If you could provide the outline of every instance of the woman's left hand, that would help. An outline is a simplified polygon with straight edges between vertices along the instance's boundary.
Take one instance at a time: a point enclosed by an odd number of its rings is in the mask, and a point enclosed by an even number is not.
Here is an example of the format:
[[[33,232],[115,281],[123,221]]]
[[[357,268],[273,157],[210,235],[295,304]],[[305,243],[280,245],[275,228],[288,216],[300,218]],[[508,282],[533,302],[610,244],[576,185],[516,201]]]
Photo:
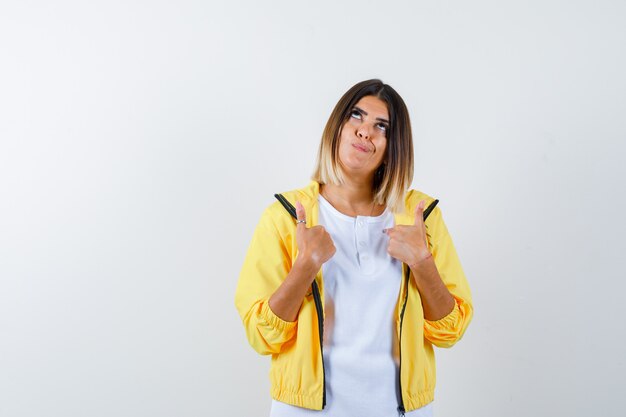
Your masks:
[[[423,219],[423,213],[426,200],[422,200],[416,207],[415,214],[415,225],[397,225],[392,228],[382,230],[389,236],[389,243],[387,251],[392,257],[401,261],[412,267],[431,256],[428,246],[426,235],[426,231]]]

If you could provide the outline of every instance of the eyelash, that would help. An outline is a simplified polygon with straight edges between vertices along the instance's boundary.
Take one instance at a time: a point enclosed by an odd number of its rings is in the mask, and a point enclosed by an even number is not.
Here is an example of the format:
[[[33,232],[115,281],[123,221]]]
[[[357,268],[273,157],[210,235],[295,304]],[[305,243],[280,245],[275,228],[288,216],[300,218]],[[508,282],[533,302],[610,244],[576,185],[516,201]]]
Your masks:
[[[355,109],[356,110],[352,110],[350,114],[350,117],[354,117],[358,119],[361,120],[362,116],[360,112],[359,111]],[[378,123],[377,125],[382,131],[386,133],[388,129],[388,127],[383,123]],[[357,117],[355,117],[355,114],[359,116]]]

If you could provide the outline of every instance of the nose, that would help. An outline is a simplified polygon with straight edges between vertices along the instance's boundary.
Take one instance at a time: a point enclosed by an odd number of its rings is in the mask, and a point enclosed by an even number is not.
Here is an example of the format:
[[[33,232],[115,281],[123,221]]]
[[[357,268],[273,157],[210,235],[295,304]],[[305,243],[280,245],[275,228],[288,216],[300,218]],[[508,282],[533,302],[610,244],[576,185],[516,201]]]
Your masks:
[[[359,126],[357,130],[357,136],[364,139],[369,139],[370,136],[369,129],[364,123],[363,125]]]

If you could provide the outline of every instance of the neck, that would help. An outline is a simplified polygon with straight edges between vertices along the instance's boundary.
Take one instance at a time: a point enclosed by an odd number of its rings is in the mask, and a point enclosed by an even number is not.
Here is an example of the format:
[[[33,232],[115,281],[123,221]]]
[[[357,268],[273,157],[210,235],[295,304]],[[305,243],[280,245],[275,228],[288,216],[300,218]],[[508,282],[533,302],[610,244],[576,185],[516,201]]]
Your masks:
[[[329,194],[333,196],[337,199],[355,205],[371,205],[373,198],[371,183],[360,182],[349,179],[342,185],[326,184],[320,186],[320,190],[324,189]]]
[[[381,214],[384,209],[384,205],[374,205],[371,179],[363,182],[353,178],[346,178],[345,183],[341,185],[327,184],[320,184],[320,192],[326,200],[328,200],[336,209],[345,214],[351,216],[376,216]]]

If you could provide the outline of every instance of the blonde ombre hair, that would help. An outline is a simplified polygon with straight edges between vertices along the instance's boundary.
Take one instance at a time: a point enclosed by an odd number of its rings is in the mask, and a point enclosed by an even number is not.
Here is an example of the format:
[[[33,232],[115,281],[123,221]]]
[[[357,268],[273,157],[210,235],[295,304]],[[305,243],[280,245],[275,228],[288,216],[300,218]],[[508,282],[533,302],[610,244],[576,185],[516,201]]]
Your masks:
[[[349,89],[340,99],[333,110],[324,128],[317,158],[316,167],[311,178],[321,184],[329,184],[340,185],[344,184],[344,175],[339,162],[339,152],[340,132],[357,102],[365,96],[374,96],[386,103],[389,114],[389,127],[387,131],[387,147],[383,161],[375,173],[372,187],[375,203],[385,205],[393,212],[401,213],[405,211],[404,202],[405,194],[412,183],[414,168],[414,161],[412,137],[409,114],[404,102],[397,92],[390,86],[377,79],[372,79],[358,83]]]

